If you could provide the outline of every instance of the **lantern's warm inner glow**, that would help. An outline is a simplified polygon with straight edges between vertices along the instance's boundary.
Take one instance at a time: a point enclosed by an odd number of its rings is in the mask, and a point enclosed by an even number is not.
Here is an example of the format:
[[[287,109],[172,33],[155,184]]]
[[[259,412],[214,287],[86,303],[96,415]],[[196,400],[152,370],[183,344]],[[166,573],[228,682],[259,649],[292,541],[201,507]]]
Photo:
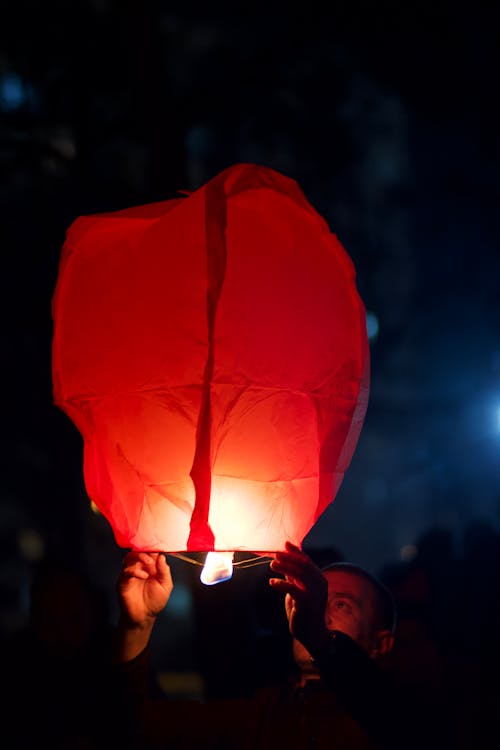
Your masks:
[[[222,552],[210,551],[207,554],[200,578],[201,582],[207,585],[211,585],[229,580],[232,576],[233,572],[233,562],[234,552]]]
[[[336,495],[355,448],[367,408],[369,384],[369,355],[365,309],[357,291],[353,264],[342,246],[293,180],[263,166],[238,164],[225,170],[188,197],[77,219],[67,231],[53,303],[53,377],[55,402],[75,423],[84,439],[84,475],[88,495],[109,522],[119,546],[162,552],[244,550],[265,554],[284,549],[287,539],[298,545]]]

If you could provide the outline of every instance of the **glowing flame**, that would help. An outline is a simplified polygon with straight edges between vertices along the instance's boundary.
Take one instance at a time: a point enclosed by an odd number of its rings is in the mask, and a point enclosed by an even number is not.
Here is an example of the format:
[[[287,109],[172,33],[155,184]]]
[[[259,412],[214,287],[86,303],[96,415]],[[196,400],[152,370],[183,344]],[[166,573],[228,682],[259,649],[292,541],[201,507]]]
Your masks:
[[[200,578],[201,582],[207,585],[211,585],[228,580],[232,577],[233,569],[233,560],[234,552],[220,552],[210,551],[207,554],[204,566],[201,573]]]

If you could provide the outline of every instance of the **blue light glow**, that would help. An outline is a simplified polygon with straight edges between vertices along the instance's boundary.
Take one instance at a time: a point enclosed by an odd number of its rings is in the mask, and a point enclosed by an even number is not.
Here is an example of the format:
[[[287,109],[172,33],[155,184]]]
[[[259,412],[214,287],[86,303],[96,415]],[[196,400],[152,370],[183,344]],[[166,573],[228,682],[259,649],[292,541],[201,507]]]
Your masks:
[[[377,316],[371,312],[366,312],[366,319],[367,333],[369,340],[373,340],[377,337],[379,330],[379,324]]]
[[[6,73],[0,80],[0,106],[3,111],[14,111],[20,108],[26,101],[27,97],[27,93],[21,79],[17,74],[11,73]]]

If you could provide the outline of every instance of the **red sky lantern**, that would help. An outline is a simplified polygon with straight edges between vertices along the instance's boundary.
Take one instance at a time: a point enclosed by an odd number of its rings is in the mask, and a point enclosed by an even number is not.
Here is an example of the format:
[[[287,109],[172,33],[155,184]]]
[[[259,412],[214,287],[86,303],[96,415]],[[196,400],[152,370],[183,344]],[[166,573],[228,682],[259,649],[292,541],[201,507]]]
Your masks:
[[[62,251],[53,304],[53,399],[79,429],[84,441],[84,476],[87,493],[110,524],[119,547],[168,552],[247,551],[264,556],[283,549],[287,540],[299,545],[336,495],[354,451],[366,413],[369,389],[369,354],[364,306],[357,291],[354,265],[336,236],[307,200],[297,183],[268,167],[236,163],[187,196],[128,209],[77,218],[69,228]]]

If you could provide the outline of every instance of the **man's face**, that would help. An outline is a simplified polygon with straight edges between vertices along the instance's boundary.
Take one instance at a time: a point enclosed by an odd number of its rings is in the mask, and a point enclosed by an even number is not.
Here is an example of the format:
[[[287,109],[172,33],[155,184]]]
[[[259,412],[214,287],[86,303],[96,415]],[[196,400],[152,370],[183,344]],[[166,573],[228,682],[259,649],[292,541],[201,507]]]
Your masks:
[[[328,582],[328,598],[325,615],[326,626],[330,630],[339,630],[349,636],[371,655],[377,644],[376,639],[376,594],[370,583],[363,577],[351,572],[330,570],[323,572]],[[294,658],[299,666],[303,669],[312,662],[309,653],[299,641],[294,640],[293,647]]]
[[[376,632],[376,594],[370,582],[355,573],[344,571],[326,571],[324,575],[328,582],[328,598],[325,616],[326,625],[329,630],[338,630],[347,634],[369,653],[374,645],[374,636]]]

